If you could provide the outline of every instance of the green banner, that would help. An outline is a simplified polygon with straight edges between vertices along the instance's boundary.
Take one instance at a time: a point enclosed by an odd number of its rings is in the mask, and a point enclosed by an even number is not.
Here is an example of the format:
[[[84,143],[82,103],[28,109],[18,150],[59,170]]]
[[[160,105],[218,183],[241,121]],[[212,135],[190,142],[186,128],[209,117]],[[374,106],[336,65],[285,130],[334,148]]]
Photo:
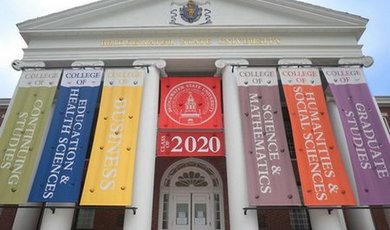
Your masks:
[[[50,116],[54,98],[62,70],[33,70],[23,72],[13,99],[11,104],[8,110],[0,132],[0,204],[21,204],[26,203],[35,173],[37,164],[41,153],[41,146]]]

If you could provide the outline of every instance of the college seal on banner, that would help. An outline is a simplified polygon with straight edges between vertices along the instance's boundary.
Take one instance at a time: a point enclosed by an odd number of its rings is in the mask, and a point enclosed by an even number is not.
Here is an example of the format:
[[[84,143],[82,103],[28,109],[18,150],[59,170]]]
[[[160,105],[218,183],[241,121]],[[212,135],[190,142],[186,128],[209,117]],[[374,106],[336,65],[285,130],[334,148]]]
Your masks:
[[[210,3],[207,1],[201,2],[197,2],[190,0],[185,2],[181,1],[176,1],[171,3],[171,9],[170,13],[171,15],[171,19],[170,24],[183,25],[194,25],[211,24],[211,16]]]
[[[193,126],[200,125],[206,122],[212,118],[215,114],[217,110],[217,100],[213,92],[210,88],[203,84],[198,82],[192,81],[187,81],[173,87],[168,93],[164,101],[164,108],[167,115],[170,119],[180,125],[187,126]]]

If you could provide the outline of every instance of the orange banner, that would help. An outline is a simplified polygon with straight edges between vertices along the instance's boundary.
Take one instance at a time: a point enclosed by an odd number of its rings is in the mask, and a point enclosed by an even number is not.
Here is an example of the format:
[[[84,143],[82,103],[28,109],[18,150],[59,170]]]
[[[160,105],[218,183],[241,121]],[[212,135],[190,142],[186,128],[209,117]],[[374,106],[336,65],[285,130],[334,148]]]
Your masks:
[[[301,182],[303,196],[305,205],[317,206],[338,205],[355,205],[356,203],[352,189],[342,161],[338,147],[332,130],[318,69],[312,68],[303,68],[299,69],[291,68],[281,68],[279,71],[286,99],[293,131],[294,143]]]

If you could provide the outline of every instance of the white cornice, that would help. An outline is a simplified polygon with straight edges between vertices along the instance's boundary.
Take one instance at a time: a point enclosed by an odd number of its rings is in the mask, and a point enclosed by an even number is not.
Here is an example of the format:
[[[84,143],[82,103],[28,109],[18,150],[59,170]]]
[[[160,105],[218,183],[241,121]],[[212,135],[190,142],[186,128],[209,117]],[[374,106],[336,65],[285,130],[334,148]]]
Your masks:
[[[344,25],[340,26],[323,25],[319,26],[293,26],[289,25],[267,26],[216,26],[194,27],[129,27],[107,28],[89,28],[77,29],[73,28],[57,29],[33,30],[22,30],[20,32],[27,44],[32,39],[44,38],[60,36],[86,36],[95,35],[108,36],[111,38],[115,38],[115,36],[126,35],[135,36],[140,35],[145,36],[150,35],[154,37],[159,36],[186,35],[200,36],[203,34],[208,34],[229,33],[233,34],[238,33],[270,33],[274,34],[279,33],[300,33],[304,32],[309,33],[317,33],[319,34],[336,32],[339,33],[348,33],[354,36],[358,41],[365,30],[365,27],[356,25],[354,26],[348,26]]]
[[[9,98],[0,98],[0,108],[7,108],[9,104],[11,99]]]
[[[245,30],[252,31],[257,29],[270,31],[291,29],[294,30],[298,29],[325,30],[356,29],[363,29],[366,27],[363,25],[244,25],[240,26],[234,25],[225,25],[221,26],[215,25],[209,25],[207,26],[195,26],[187,27],[165,26],[161,26],[119,27],[107,27],[85,28],[70,28],[48,29],[30,29],[20,30],[21,33],[40,33],[47,32],[56,33],[83,32],[87,33],[96,32],[100,33],[105,32],[112,32],[119,31],[132,33],[135,32],[145,32],[149,31],[154,32],[173,31],[177,31],[181,33],[184,31],[195,31],[199,32],[204,31],[211,31],[213,30],[218,31],[235,30],[244,32]]]
[[[367,20],[361,17],[291,0],[213,0],[216,18],[212,25],[187,26],[176,26],[169,24],[169,13],[171,0],[105,0],[53,14],[18,24],[20,32],[28,45],[24,50],[23,61],[47,61],[54,65],[75,60],[90,60],[94,59],[112,62],[121,60],[132,61],[139,59],[164,59],[169,63],[181,60],[209,70],[211,63],[218,59],[240,58],[247,59],[312,58],[327,59],[363,57],[362,46],[357,42],[364,31],[366,27]],[[239,13],[248,13],[246,17],[237,17]],[[181,71],[184,67],[176,65],[177,71]],[[237,15],[230,17],[226,12]],[[208,42],[202,44],[203,39]],[[150,17],[154,13],[156,17]]]
[[[380,107],[390,107],[390,96],[375,96],[375,99],[379,106]]]
[[[66,49],[62,48],[42,49],[25,49],[23,60],[27,60],[32,61],[37,60],[54,61],[89,60],[94,59],[105,60],[157,59],[179,59],[186,60],[209,59],[232,58],[232,52],[237,57],[249,59],[280,58],[300,58],[304,57],[311,58],[332,58],[355,57],[359,57],[363,56],[361,49],[361,45],[349,46],[312,46],[309,45],[305,46],[255,46],[241,47],[238,49],[235,47],[169,47],[153,48],[115,47],[87,48],[72,48]]]

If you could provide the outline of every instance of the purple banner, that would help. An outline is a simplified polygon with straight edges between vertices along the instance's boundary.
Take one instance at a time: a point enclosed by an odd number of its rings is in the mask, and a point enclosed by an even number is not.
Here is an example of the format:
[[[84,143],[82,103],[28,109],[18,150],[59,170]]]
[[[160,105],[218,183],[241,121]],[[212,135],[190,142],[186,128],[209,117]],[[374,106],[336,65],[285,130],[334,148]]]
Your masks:
[[[287,142],[285,132],[279,93],[276,69],[270,68],[247,68],[236,71],[237,82],[239,91],[242,122],[247,176],[249,204],[255,206],[284,205],[299,205],[301,204],[292,166]]]
[[[347,142],[352,165],[360,203],[362,205],[381,205],[390,204],[390,198],[389,194],[390,188],[390,145],[375,104],[367,86],[362,68],[323,68],[322,71],[326,77],[338,108],[343,126]]]

